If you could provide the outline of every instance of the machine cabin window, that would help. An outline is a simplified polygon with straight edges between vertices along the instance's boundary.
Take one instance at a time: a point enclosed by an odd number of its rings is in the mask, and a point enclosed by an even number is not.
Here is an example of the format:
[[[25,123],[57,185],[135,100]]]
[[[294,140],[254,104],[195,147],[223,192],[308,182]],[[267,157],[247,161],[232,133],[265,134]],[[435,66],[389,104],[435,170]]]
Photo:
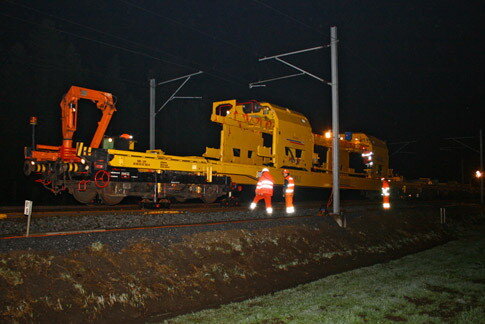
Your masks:
[[[228,104],[222,104],[216,107],[216,115],[223,116],[227,116],[229,111],[230,110],[232,109],[232,105]]]
[[[243,106],[243,111],[245,114],[256,113],[260,112],[262,108],[262,106],[258,103],[254,101],[250,101],[250,102],[241,103]]]

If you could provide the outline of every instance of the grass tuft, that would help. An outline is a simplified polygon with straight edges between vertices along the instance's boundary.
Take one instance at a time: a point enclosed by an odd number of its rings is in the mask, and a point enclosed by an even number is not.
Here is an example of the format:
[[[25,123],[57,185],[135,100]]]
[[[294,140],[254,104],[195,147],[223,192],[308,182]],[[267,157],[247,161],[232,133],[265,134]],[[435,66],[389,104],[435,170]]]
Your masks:
[[[98,242],[94,242],[90,245],[90,249],[95,252],[99,252],[103,250],[104,248],[104,244],[102,242],[96,241]]]

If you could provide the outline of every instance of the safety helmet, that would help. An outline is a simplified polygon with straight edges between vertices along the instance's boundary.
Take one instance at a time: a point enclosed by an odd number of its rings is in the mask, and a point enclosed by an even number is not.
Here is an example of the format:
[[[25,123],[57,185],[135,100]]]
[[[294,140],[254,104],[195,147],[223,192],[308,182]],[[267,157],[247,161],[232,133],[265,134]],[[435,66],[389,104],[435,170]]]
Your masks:
[[[263,167],[262,172],[269,172],[269,169],[268,168],[264,168]]]

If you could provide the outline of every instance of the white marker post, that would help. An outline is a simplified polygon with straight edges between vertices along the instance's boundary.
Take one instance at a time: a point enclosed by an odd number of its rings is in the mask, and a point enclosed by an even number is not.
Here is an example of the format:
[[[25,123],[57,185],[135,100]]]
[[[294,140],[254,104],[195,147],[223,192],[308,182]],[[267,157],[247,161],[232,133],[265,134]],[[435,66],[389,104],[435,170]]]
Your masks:
[[[24,216],[25,214],[28,218],[27,217],[27,222],[26,237],[30,236],[29,235],[30,230],[30,226],[32,210],[33,202],[29,200],[27,200],[25,201],[24,212]]]

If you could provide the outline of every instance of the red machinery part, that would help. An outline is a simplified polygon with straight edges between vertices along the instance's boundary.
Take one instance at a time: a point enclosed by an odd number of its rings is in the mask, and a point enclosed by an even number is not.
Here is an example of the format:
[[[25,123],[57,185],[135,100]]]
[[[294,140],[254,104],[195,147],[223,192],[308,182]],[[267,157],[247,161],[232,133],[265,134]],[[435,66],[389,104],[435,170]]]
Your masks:
[[[109,185],[110,179],[110,174],[105,170],[101,170],[97,171],[94,177],[94,182],[97,188],[105,188]]]

